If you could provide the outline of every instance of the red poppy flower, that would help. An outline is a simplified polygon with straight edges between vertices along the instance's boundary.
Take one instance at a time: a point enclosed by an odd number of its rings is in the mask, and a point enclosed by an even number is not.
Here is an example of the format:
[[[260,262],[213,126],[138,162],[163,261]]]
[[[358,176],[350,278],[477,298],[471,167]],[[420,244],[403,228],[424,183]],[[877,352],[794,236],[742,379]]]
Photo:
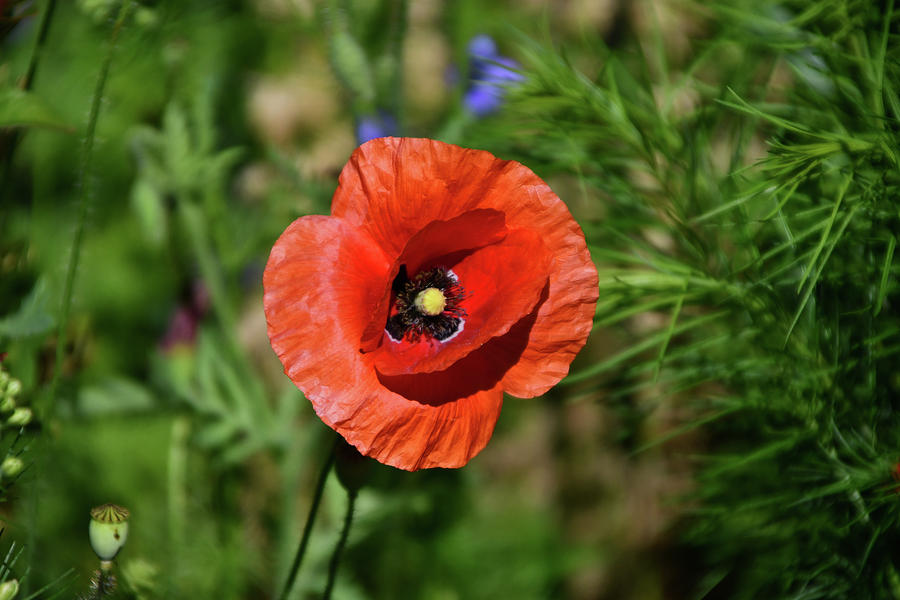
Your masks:
[[[488,152],[463,148],[428,139],[378,138],[359,146],[342,171],[329,216],[305,216],[294,221],[274,244],[264,275],[264,303],[270,341],[287,374],[312,403],[318,416],[364,454],[401,469],[462,466],[487,444],[499,415],[504,392],[522,398],[543,394],[563,377],[590,332],[598,293],[598,278],[582,233],[562,201],[531,170],[516,162],[499,160]]]

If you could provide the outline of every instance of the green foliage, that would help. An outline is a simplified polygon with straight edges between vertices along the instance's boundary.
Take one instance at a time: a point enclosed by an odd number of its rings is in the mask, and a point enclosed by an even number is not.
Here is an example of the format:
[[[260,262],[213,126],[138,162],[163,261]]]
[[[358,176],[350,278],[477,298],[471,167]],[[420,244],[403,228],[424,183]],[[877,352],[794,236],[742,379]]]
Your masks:
[[[32,93],[13,88],[6,88],[0,94],[0,127],[45,127],[71,130],[70,126],[63,122],[41,98]]]
[[[585,230],[602,278],[597,324],[622,330],[623,348],[575,373],[566,381],[573,385],[604,377],[611,396],[632,395],[648,390],[661,402],[689,403],[707,433],[706,452],[696,458],[697,482],[684,528],[686,545],[699,551],[710,573],[697,583],[705,598],[897,598],[896,531],[900,514],[892,474],[900,436],[897,420],[898,265],[895,260],[898,132],[896,14],[873,3],[835,2],[814,4],[720,2],[712,5],[717,31],[699,43],[708,49],[672,72],[655,70],[652,58],[606,51],[596,80],[578,73],[561,57],[534,45],[529,46],[529,82],[517,90],[505,119],[484,135],[508,138],[510,151],[542,164],[544,173],[576,171],[582,189],[600,192],[605,208]],[[792,86],[777,91],[758,76],[791,67]],[[767,136],[768,152],[758,159],[747,157],[755,129]],[[687,91],[692,94],[690,109],[675,115],[667,100]],[[646,314],[659,315],[649,333],[636,330],[634,318]],[[727,55],[720,50],[733,43],[745,49],[741,55]]]
[[[0,319],[0,337],[9,338],[19,338],[44,334],[48,332],[54,325],[54,319],[48,308],[49,294],[46,282],[38,281],[33,289],[23,300],[18,310]]]
[[[427,9],[404,1],[343,2],[286,15],[276,2],[37,2],[56,11],[46,35],[0,26],[0,176],[0,348],[20,406],[41,407],[36,422],[1,406],[2,500],[10,524],[0,581],[19,579],[22,598],[74,597],[86,591],[97,564],[87,544],[88,508],[113,500],[133,510],[128,545],[117,560],[120,598],[273,597],[286,577],[329,434],[284,375],[266,343],[259,277],[270,245],[293,217],[326,210],[338,170],[352,148],[353,119],[377,109],[394,111],[406,134],[437,136],[523,162],[551,183],[581,223],[601,278],[594,337],[565,382],[540,402],[508,403],[491,447],[465,470],[405,474],[375,464],[360,492],[335,595],[350,598],[900,598],[898,520],[900,293],[898,252],[900,177],[900,18],[892,0],[717,0],[713,2],[616,2],[603,37],[567,23],[563,5],[538,15],[513,2],[454,1],[424,29]],[[486,30],[522,64],[523,84],[508,87],[502,112],[479,121],[463,109],[468,40]],[[330,477],[294,597],[320,594],[346,506],[336,478]],[[429,52],[450,57],[459,79],[438,103],[416,105],[410,66]],[[648,464],[682,486],[640,489],[640,518],[608,511]],[[650,541],[634,542],[658,495],[678,513]],[[256,83],[292,68],[300,79],[272,102]],[[30,61],[40,67],[25,91],[14,85]],[[324,107],[313,102],[318,86],[329,89]]]

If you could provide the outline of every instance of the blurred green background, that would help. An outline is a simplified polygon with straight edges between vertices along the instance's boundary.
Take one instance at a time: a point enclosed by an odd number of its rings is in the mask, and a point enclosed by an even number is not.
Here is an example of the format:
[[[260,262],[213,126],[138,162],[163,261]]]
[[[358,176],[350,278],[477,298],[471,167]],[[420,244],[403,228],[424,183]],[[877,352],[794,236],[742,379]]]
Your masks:
[[[0,580],[19,579],[21,599],[87,597],[97,561],[86,538],[90,508],[111,501],[131,509],[129,540],[117,559],[118,598],[275,598],[284,583],[332,436],[286,377],[266,338],[260,275],[274,239],[297,216],[328,212],[338,173],[357,144],[373,134],[433,137],[521,161],[548,181],[581,223],[601,275],[595,331],[566,381],[540,399],[508,399],[490,445],[464,469],[406,473],[376,464],[362,492],[334,592],[337,598],[507,599],[900,598],[896,465],[900,455],[898,273],[898,21],[893,0],[708,0],[454,0],[0,1],[0,348],[3,372],[22,386],[2,393],[33,412],[24,426],[0,406],[2,520]],[[347,499],[332,475],[292,598],[320,598]]]

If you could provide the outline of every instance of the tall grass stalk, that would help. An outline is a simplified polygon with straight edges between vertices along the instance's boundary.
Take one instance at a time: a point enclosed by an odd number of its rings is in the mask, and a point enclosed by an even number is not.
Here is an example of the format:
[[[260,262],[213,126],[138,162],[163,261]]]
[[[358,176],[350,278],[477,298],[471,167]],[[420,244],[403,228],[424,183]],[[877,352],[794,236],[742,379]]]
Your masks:
[[[65,352],[74,285],[78,267],[87,216],[89,209],[92,188],[91,183],[95,134],[106,83],[119,35],[129,14],[133,7],[131,0],[124,0],[121,5],[109,37],[107,53],[101,67],[92,97],[88,121],[81,148],[81,159],[78,174],[78,210],[74,236],[69,254],[59,315],[53,372],[46,404],[42,407],[41,416],[45,418],[52,415],[55,405]]]
[[[109,37],[107,53],[101,66],[91,100],[91,105],[82,145],[78,177],[78,209],[74,235],[69,255],[59,313],[52,376],[49,387],[41,403],[36,406],[40,418],[45,421],[52,418],[56,404],[68,336],[68,327],[74,287],[91,196],[91,183],[94,143],[101,105],[111,64],[119,35],[133,6],[132,0],[124,0],[120,7]],[[38,444],[33,466],[34,488],[30,496],[28,515],[31,525],[28,529],[28,544],[29,564],[34,564],[37,558],[37,518],[40,493],[39,486],[43,463],[46,457],[46,449]],[[49,26],[51,12],[55,6],[55,0],[50,0],[42,20],[40,36],[45,36]],[[24,577],[22,596],[29,597],[30,579]],[[39,52],[35,52],[29,71],[33,77]]]

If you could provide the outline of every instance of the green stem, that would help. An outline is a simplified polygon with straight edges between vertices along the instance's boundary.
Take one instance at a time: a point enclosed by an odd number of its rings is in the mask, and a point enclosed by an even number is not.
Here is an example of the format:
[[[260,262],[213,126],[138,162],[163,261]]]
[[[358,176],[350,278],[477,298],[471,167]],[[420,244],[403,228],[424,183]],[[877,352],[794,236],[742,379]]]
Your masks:
[[[100,71],[92,99],[87,128],[83,142],[78,180],[78,186],[80,193],[77,222],[65,280],[59,319],[54,366],[49,396],[41,414],[43,420],[52,414],[55,403],[62,367],[66,342],[66,333],[71,305],[75,278],[77,271],[88,208],[91,187],[89,183],[93,160],[93,149],[96,129],[101,103],[112,59],[119,34],[132,5],[131,0],[126,0],[121,6],[110,36],[108,50]]]
[[[329,600],[335,583],[337,570],[340,562],[341,555],[346,544],[353,518],[357,492],[348,490],[348,504],[343,526],[338,542],[336,546],[329,565],[328,581],[323,596],[323,600]]]
[[[49,29],[50,24],[55,10],[56,0],[47,0],[45,8],[42,14],[37,37],[26,74],[22,82],[22,88],[26,91],[31,89],[36,72],[39,59],[43,52]]]
[[[189,440],[191,427],[190,419],[183,415],[175,418],[172,423],[170,436],[167,466],[167,502],[168,530],[167,540],[168,550],[166,576],[166,597],[176,597],[181,571],[181,550],[184,546],[186,531],[188,495],[187,491],[188,481],[187,469]]]
[[[286,600],[294,584],[306,551],[315,519],[327,479],[335,460],[336,442],[331,447],[325,462],[322,467],[315,489],[312,501],[298,548],[289,572],[288,578],[279,597],[280,600]]]
[[[95,600],[103,600],[112,589],[111,583],[108,577],[106,569],[101,568],[96,572],[97,584],[94,590],[94,596]]]
[[[79,203],[78,218],[67,270],[58,324],[54,364],[49,391],[36,405],[40,419],[45,420],[53,413],[62,369],[68,323],[75,278],[88,209],[90,175],[96,127],[102,98],[117,39],[123,24],[131,9],[132,1],[124,0],[109,39],[109,46],[94,89],[87,127],[82,145],[81,162],[78,175]],[[42,52],[56,0],[48,0],[47,9],[43,15],[34,53],[24,83],[26,91],[31,85],[37,68],[38,57]],[[31,525],[28,535],[29,564],[35,564],[38,550],[35,524],[38,518],[39,477],[34,475],[28,514]],[[35,455],[33,471],[40,473],[47,458],[47,444],[38,444]],[[21,596],[30,598],[31,578],[24,578]],[[0,180],[5,182],[7,173]],[[4,182],[3,189],[10,189]]]
[[[389,109],[398,120],[403,114],[403,45],[407,27],[408,9],[408,0],[394,0],[390,6],[391,15],[390,20],[389,51],[392,57],[393,63],[390,86],[393,93],[389,101]]]
[[[53,15],[55,11],[56,0],[47,0],[44,11],[42,13],[37,36],[26,73],[21,82],[21,88],[26,91],[32,88],[40,57],[43,53]],[[9,174],[15,150],[22,136],[21,130],[17,129],[11,133],[3,161],[2,177],[0,177],[0,182],[5,182]],[[8,185],[1,186],[8,191],[12,187]]]

